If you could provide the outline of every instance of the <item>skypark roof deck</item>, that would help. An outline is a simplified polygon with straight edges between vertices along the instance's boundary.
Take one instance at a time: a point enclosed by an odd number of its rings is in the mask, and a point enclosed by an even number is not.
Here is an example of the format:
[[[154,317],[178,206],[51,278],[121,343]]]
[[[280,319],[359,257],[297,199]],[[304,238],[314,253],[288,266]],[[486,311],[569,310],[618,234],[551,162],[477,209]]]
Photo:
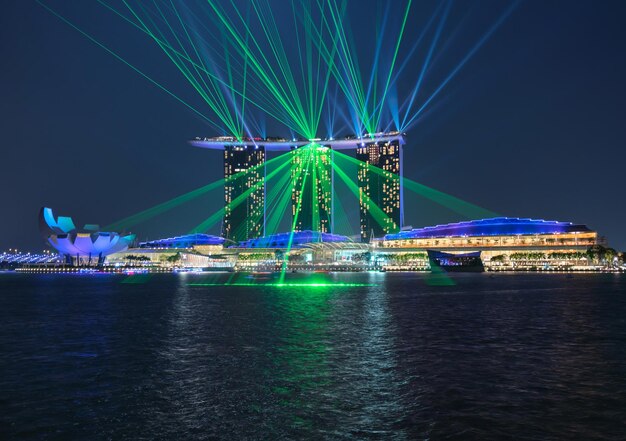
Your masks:
[[[208,138],[203,138],[197,137],[189,141],[192,146],[209,149],[222,150],[226,146],[239,146],[250,145],[263,146],[266,151],[288,151],[293,147],[301,147],[312,143],[316,143],[322,145],[329,145],[336,150],[345,150],[356,149],[358,146],[370,143],[388,142],[397,140],[401,145],[405,144],[404,138],[405,134],[400,132],[389,132],[385,133],[366,134],[360,137],[354,136],[350,136],[342,138],[334,138],[320,139],[322,138],[306,139],[299,138],[293,139],[289,139],[273,137],[261,138],[256,138],[245,137],[240,140],[234,137],[227,136],[223,136]]]

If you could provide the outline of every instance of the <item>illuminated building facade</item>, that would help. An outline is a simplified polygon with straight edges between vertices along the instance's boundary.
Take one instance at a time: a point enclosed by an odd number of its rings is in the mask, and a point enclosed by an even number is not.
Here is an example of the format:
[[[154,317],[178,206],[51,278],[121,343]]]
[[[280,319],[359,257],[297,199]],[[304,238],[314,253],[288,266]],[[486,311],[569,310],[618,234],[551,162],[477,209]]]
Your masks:
[[[222,232],[223,237],[236,242],[262,236],[264,232],[265,182],[265,147],[257,145],[225,145],[224,150],[224,174],[225,182],[224,186],[225,196],[224,218]]]
[[[402,169],[402,153],[400,139],[379,142],[370,142],[359,144],[356,149],[356,159],[362,162],[358,168],[358,176],[360,219],[360,233],[362,241],[367,242],[373,237],[378,237],[399,231],[402,225],[402,187],[401,183]],[[374,212],[372,204],[382,210],[383,216]],[[373,170],[372,166],[381,169],[383,173]]]
[[[123,236],[115,232],[103,232],[97,224],[87,224],[81,229],[76,227],[72,218],[63,216],[56,218],[50,208],[42,207],[39,214],[39,226],[42,236],[63,258],[67,264],[79,266],[83,265],[87,266],[104,264],[106,256],[126,250],[135,239],[134,235]]]
[[[128,249],[110,256],[107,261],[110,266],[133,266],[157,269],[164,269],[176,267],[193,268],[210,268],[228,270],[234,266],[234,261],[223,254],[225,239],[218,236],[197,233],[187,235],[157,239],[139,243],[137,247]]]
[[[224,245],[225,239],[221,237],[206,234],[197,233],[193,234],[159,239],[139,243],[139,248],[154,249],[175,249],[179,250],[184,249],[192,249],[202,254],[210,254],[214,252],[218,252],[222,250]]]
[[[295,226],[294,231],[303,231],[310,230],[325,233],[332,232],[332,198],[333,188],[332,151],[330,147],[313,144],[302,149],[295,147],[291,149],[292,161],[291,171],[293,184],[292,195],[292,214],[295,220]]]
[[[549,221],[524,218],[509,218],[505,217],[462,222],[415,229],[386,235],[372,242],[372,250],[377,255],[394,260],[403,255],[414,256],[418,253],[436,251],[454,254],[464,254],[472,252],[480,252],[481,259],[488,268],[507,267],[513,268],[527,267],[543,268],[556,265],[575,266],[588,266],[585,254],[590,247],[606,244],[598,234],[584,225],[567,222]]]
[[[264,219],[265,190],[249,194],[245,203],[239,205],[236,198],[263,180],[261,187],[265,187],[265,167],[260,167],[253,173],[246,174],[246,182],[228,180],[229,176],[265,161],[266,151],[279,154],[288,153],[292,155],[292,214],[296,220],[294,231],[312,230],[322,232],[333,232],[333,190],[333,157],[335,151],[357,151],[357,159],[365,160],[367,164],[359,172],[361,235],[366,240],[373,236],[379,237],[399,230],[403,222],[402,189],[401,180],[397,177],[402,175],[402,149],[405,133],[394,132],[368,134],[363,138],[351,135],[344,138],[310,139],[289,139],[273,137],[258,138],[225,136],[197,138],[188,141],[195,147],[225,151],[225,193],[226,205],[222,234],[227,239],[238,241],[263,235]],[[370,165],[389,173],[389,177],[380,177],[369,169]],[[307,167],[307,161],[312,161],[315,166]],[[250,153],[258,145],[256,156]],[[236,224],[241,227],[238,234]],[[230,200],[237,203],[229,205]],[[308,168],[308,173],[301,171]]]
[[[302,231],[296,232],[279,233],[241,242],[236,247],[242,249],[278,249],[297,248],[314,243],[326,243],[324,244],[350,242],[349,238],[345,236],[328,233],[323,233],[315,231]]]

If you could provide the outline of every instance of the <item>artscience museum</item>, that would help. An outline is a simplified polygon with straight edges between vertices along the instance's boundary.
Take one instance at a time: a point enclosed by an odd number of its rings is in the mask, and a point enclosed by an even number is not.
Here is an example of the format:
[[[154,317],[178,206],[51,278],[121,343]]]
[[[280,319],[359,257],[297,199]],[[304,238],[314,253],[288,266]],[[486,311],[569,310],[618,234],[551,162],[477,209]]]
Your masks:
[[[56,219],[51,208],[42,207],[39,216],[39,229],[46,242],[59,252],[64,258],[67,265],[99,265],[103,264],[106,256],[126,250],[135,239],[134,235],[123,236],[115,232],[102,232],[97,224],[87,224],[81,229],[77,228],[71,217],[60,216]]]

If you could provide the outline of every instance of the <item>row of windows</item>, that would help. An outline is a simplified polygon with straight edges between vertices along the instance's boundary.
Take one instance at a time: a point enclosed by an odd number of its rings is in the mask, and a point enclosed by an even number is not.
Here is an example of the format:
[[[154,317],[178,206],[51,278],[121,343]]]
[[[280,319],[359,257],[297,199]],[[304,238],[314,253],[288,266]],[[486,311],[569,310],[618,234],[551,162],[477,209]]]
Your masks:
[[[496,247],[501,246],[515,245],[522,246],[531,246],[570,245],[574,246],[593,245],[597,242],[594,237],[577,238],[567,237],[558,237],[517,236],[503,236],[495,238],[484,238],[480,237],[468,238],[444,238],[436,239],[430,238],[381,241],[381,246],[386,247],[461,247],[484,246],[492,246]]]

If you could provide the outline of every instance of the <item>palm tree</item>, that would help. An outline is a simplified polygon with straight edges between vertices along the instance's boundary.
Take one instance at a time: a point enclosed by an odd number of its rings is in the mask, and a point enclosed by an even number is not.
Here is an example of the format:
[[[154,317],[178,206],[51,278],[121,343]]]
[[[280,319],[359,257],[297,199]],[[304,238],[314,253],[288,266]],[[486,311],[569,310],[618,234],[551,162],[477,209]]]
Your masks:
[[[606,248],[604,254],[604,259],[607,266],[612,266],[614,259],[617,254],[616,250],[612,248]]]

